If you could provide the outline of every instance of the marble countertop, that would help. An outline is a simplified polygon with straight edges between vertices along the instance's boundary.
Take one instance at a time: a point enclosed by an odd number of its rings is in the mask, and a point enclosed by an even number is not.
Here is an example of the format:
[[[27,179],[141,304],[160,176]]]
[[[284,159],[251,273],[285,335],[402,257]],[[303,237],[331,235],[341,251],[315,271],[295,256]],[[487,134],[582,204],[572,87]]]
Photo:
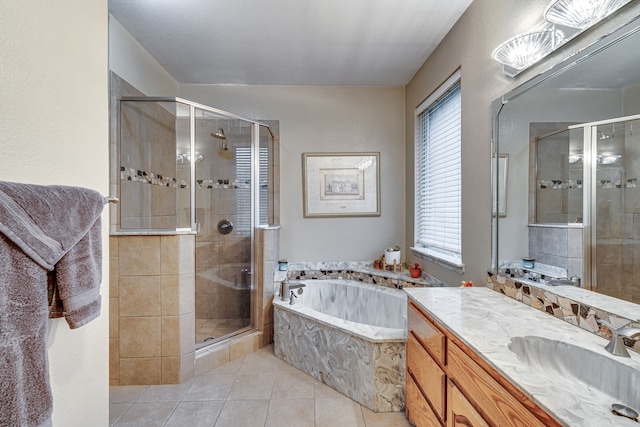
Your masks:
[[[556,375],[548,374],[541,370],[533,371],[508,348],[512,337],[536,336],[564,342],[590,350],[602,356],[627,365],[640,371],[640,355],[631,351],[631,358],[613,356],[604,350],[607,340],[547,314],[539,311],[487,288],[478,287],[474,288],[416,288],[404,289],[409,297],[483,358],[487,362],[546,411],[565,426],[638,426],[637,422],[611,414],[611,403],[617,403],[610,396],[577,382],[561,382]]]

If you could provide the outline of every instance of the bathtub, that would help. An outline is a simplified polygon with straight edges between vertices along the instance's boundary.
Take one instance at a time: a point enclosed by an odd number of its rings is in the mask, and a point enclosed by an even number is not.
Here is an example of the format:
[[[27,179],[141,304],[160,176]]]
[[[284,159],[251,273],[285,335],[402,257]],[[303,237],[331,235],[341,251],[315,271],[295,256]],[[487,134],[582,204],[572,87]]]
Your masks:
[[[292,305],[276,296],[274,300],[274,352],[276,356],[375,412],[392,412],[403,411],[405,406],[405,354],[407,305],[404,291],[348,280],[304,280],[305,288]]]

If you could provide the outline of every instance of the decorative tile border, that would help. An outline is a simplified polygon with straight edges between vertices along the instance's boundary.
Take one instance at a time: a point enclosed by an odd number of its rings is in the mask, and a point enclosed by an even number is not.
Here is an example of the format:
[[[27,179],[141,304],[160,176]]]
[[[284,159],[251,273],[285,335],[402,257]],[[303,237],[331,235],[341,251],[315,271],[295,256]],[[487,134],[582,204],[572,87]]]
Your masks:
[[[120,171],[120,176],[121,180],[125,180],[160,186],[178,188],[188,188],[189,186],[185,180],[180,180],[180,184],[176,178],[132,168],[121,166]]]
[[[395,273],[388,271],[379,270],[372,267],[372,263],[362,262],[320,262],[318,263],[289,263],[289,268],[285,276],[290,280],[300,280],[315,279],[319,280],[338,279],[345,279],[357,281],[390,288],[401,289],[408,287],[441,287],[447,285],[423,271],[422,278],[413,278],[406,272]]]
[[[178,188],[191,188],[187,180],[174,178],[151,172],[123,166],[120,166],[120,176],[121,180],[131,181],[160,186]],[[196,179],[197,188],[207,189],[232,188],[236,189],[241,188],[250,189],[250,181],[241,182],[228,179]],[[260,188],[268,188],[268,182],[265,180],[260,180]]]
[[[635,321],[578,301],[558,295],[548,290],[544,289],[521,282],[516,279],[488,273],[487,280],[487,287],[534,308],[588,331],[608,339],[611,339],[611,331],[605,326],[599,325],[597,321],[601,319],[607,321],[615,326],[620,327],[629,323],[634,327],[640,327],[640,321]],[[635,341],[624,338],[626,344],[640,351],[640,340]]]

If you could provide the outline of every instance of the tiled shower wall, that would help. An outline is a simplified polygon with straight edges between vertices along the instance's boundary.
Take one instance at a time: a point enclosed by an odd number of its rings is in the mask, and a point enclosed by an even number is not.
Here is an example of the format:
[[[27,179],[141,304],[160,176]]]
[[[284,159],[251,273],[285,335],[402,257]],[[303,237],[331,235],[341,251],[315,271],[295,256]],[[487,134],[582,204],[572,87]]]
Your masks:
[[[156,103],[124,103],[120,112],[119,98],[126,96],[144,96],[141,92],[112,72],[110,72],[110,172],[111,194],[118,194],[122,202],[111,206],[111,231],[116,232],[118,225],[122,230],[133,229],[176,229],[178,220],[176,206],[178,191],[189,191],[180,188],[176,164],[175,133],[175,117]],[[119,135],[126,144],[119,145]]]
[[[535,258],[536,262],[562,268],[568,271],[568,277],[573,276],[583,277],[583,229],[575,227],[543,226],[529,226],[529,256]]]
[[[253,317],[255,320],[255,327],[263,332],[261,339],[261,346],[265,346],[273,342],[273,327],[274,319],[272,302],[277,290],[275,289],[273,280],[275,271],[278,267],[279,251],[279,238],[280,226],[271,226],[267,227],[261,227],[256,230],[256,265],[255,296],[252,310],[254,310]]]
[[[110,236],[110,385],[172,384],[182,382],[194,376],[194,342],[195,338],[194,289],[194,234],[175,235]]]

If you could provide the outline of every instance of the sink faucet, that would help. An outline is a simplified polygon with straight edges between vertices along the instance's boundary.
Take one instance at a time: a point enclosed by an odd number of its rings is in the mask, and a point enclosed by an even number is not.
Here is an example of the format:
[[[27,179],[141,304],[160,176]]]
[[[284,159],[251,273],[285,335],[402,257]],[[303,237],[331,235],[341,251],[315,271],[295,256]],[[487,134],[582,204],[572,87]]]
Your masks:
[[[598,322],[610,329],[612,336],[611,340],[604,348],[613,355],[624,357],[630,357],[630,355],[623,340],[624,337],[631,339],[640,339],[640,328],[630,327],[626,325],[616,329],[613,325],[606,321],[599,319]]]
[[[298,294],[302,294],[302,289],[306,285],[300,281],[294,282],[290,282],[289,279],[284,279],[281,283],[280,292],[280,296],[283,301],[293,301],[293,297],[295,296],[291,290],[298,289]],[[290,292],[292,296],[290,298]]]

